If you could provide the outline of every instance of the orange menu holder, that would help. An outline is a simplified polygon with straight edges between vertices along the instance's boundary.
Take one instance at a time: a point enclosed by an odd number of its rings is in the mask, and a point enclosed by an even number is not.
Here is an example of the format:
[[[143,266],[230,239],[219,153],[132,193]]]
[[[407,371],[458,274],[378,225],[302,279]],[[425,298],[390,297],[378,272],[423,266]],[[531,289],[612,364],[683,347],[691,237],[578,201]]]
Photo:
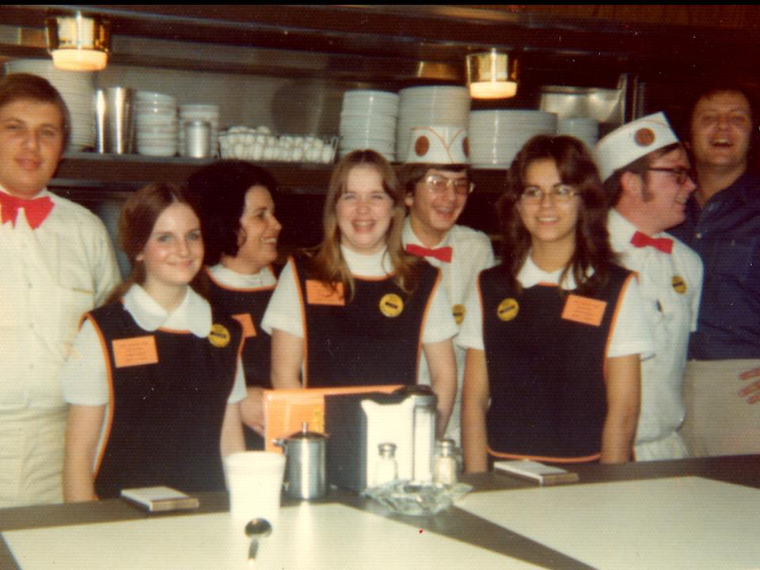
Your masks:
[[[380,385],[376,386],[365,386],[322,388],[312,388],[297,390],[265,390],[265,417],[266,421],[265,440],[265,451],[282,452],[282,448],[274,444],[275,440],[288,437],[301,431],[303,422],[307,422],[309,431],[320,432],[324,433],[324,398],[328,395],[357,394],[366,393],[391,393],[403,387],[402,385]]]

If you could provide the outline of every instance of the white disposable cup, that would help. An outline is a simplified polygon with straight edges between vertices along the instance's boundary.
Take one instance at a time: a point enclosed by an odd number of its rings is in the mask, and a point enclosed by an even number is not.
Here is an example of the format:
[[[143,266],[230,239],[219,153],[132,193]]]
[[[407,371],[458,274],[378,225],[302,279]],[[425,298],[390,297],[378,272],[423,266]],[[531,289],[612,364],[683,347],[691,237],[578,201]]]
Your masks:
[[[274,526],[279,514],[281,496],[286,460],[285,454],[262,451],[246,451],[232,454],[224,459],[225,475],[230,498],[230,513],[234,520],[245,523],[255,518],[264,518]]]

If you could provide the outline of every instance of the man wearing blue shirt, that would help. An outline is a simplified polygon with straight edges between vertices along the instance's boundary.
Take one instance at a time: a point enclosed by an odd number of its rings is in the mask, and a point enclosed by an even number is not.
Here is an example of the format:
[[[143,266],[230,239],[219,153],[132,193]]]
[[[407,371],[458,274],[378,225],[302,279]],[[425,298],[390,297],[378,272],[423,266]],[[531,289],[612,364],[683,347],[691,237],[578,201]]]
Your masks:
[[[758,116],[747,92],[739,87],[724,85],[706,91],[697,97],[690,116],[690,147],[693,154],[698,186],[688,204],[685,223],[670,231],[698,252],[704,263],[705,277],[697,331],[691,336],[685,391],[687,417],[682,432],[694,456],[760,453],[760,406],[754,404],[760,401],[760,176],[748,170],[748,157]]]

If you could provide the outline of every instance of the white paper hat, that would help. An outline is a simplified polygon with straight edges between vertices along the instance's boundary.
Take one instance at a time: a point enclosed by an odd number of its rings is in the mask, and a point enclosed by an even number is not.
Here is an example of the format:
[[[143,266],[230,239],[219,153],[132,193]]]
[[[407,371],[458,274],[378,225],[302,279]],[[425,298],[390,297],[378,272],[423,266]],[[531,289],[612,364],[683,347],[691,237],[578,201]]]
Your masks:
[[[406,163],[449,164],[469,164],[469,145],[466,128],[461,127],[436,125],[438,126],[415,127],[411,128],[411,138]]]
[[[669,145],[680,142],[671,128],[664,114],[660,112],[633,121],[618,128],[607,135],[598,142],[595,147],[595,157],[603,183],[618,169],[628,165],[649,153]]]

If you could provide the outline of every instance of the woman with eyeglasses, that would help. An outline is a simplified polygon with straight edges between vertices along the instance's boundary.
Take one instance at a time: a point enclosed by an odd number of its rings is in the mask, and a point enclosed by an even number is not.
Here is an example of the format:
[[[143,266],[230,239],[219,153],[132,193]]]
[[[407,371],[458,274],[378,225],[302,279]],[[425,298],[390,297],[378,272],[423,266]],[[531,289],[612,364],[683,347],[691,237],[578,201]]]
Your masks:
[[[272,335],[272,382],[275,389],[287,389],[394,384],[416,385],[419,356],[424,354],[431,372],[433,390],[438,398],[437,434],[444,432],[452,408],[456,387],[456,373],[452,340],[458,331],[445,294],[439,286],[439,272],[427,263],[402,251],[401,237],[404,215],[403,197],[392,166],[379,154],[371,150],[350,152],[336,167],[330,182],[323,215],[324,239],[320,246],[306,255],[288,260],[263,319],[262,328]]]
[[[530,140],[516,156],[508,173],[507,189],[498,207],[503,229],[504,257],[501,265],[481,273],[477,291],[467,300],[467,316],[457,343],[467,348],[462,417],[465,466],[468,472],[485,471],[491,459],[512,458],[562,463],[585,462],[622,463],[630,460],[638,416],[640,396],[640,358],[653,350],[635,275],[617,265],[609,243],[606,225],[608,206],[595,164],[581,142],[571,137],[539,135]]]

